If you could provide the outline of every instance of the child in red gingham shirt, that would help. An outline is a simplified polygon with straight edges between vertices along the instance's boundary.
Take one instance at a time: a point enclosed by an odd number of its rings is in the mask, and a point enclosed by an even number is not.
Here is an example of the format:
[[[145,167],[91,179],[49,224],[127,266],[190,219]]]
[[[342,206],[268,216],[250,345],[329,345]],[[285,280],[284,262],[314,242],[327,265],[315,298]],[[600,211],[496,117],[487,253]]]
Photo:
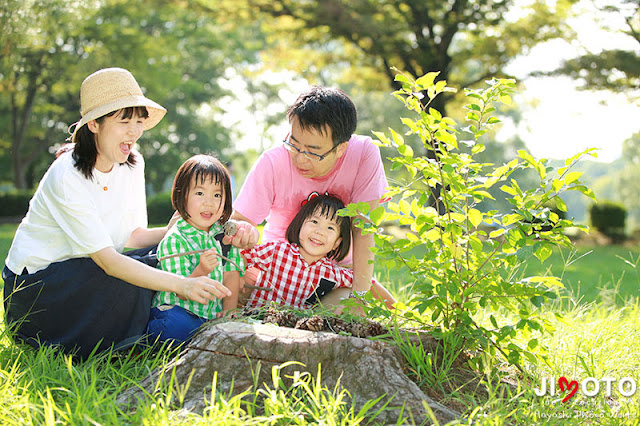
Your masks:
[[[353,279],[353,271],[335,264],[348,254],[351,241],[351,229],[350,217],[337,216],[337,211],[345,207],[340,199],[329,194],[321,195],[313,193],[305,203],[290,224],[286,233],[287,241],[273,241],[242,251],[247,267],[257,267],[261,272],[255,285],[262,287],[270,287],[273,291],[254,290],[247,303],[247,307],[260,307],[271,302],[300,309],[310,308],[320,296],[334,288],[351,287]]]

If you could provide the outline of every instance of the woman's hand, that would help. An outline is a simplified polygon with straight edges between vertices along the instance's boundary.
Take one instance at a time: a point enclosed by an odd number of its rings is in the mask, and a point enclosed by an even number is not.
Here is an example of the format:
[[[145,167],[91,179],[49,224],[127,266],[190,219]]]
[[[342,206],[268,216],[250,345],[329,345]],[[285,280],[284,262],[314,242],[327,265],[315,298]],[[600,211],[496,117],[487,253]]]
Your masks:
[[[231,296],[232,292],[221,283],[204,276],[198,277],[187,277],[183,278],[177,295],[184,300],[191,300],[198,303],[205,304],[217,298],[221,299],[228,296]]]
[[[245,221],[236,220],[237,230],[234,236],[225,235],[223,239],[223,244],[230,244],[240,249],[249,249],[256,245],[259,238],[259,233],[256,227]]]

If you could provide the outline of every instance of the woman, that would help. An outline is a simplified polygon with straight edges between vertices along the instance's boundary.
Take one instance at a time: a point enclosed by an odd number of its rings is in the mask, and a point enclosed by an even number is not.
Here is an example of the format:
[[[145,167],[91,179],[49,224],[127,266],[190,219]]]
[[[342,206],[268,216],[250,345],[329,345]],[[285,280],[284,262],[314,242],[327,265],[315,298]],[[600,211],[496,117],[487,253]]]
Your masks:
[[[6,321],[18,337],[36,347],[44,344],[59,346],[84,358],[95,350],[100,351],[115,345],[120,348],[136,341],[143,334],[148,320],[153,290],[173,292],[181,298],[203,303],[231,294],[223,285],[206,277],[183,277],[156,269],[155,248],[177,217],[165,228],[147,229],[143,158],[133,147],[144,131],[153,127],[161,120],[167,110],[145,96],[131,73],[121,68],[108,68],[96,72],[85,79],[81,87],[81,117],[71,137],[72,144],[63,147],[38,186],[26,215],[16,233],[3,270]],[[231,242],[238,247],[251,246],[257,241],[257,231],[243,226]],[[122,253],[125,248],[148,248]]]

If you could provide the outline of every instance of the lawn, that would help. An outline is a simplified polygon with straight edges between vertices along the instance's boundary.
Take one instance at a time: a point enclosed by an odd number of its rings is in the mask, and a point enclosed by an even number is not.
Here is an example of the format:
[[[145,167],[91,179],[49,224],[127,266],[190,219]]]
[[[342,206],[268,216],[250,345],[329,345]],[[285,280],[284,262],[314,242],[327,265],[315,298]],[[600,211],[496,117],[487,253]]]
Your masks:
[[[630,297],[640,299],[640,247],[629,248],[621,246],[600,246],[598,247],[578,247],[574,250],[564,249],[554,249],[552,255],[542,263],[536,258],[532,256],[527,264],[519,267],[515,273],[516,276],[552,275],[561,278],[567,291],[566,295],[574,306],[576,303],[603,302],[609,305],[623,306]],[[402,282],[407,273],[403,271],[388,271],[376,264],[376,275],[383,282],[399,283],[391,289],[396,294],[411,291],[411,282]]]
[[[570,292],[575,301],[588,302],[604,302],[622,307],[630,297],[640,299],[640,247],[629,248],[621,246],[602,246],[600,247],[578,247],[573,251],[567,249],[557,250],[542,264],[535,258],[526,266],[525,275],[538,275],[547,273],[561,278],[564,285]]]
[[[419,354],[408,368],[409,373],[422,372],[413,378],[441,397],[439,401],[465,412],[466,417],[458,424],[523,424],[638,425],[640,414],[640,390],[630,397],[621,397],[615,382],[611,397],[603,390],[594,397],[587,397],[579,392],[573,400],[564,404],[558,396],[536,394],[535,390],[547,378],[567,377],[569,381],[591,377],[634,378],[640,386],[640,307],[638,303],[639,276],[637,269],[639,250],[619,247],[595,247],[591,249],[579,248],[574,255],[567,251],[555,251],[545,264],[530,262],[522,273],[528,275],[549,272],[562,277],[568,292],[556,302],[543,307],[555,331],[540,336],[540,345],[549,349],[546,362],[524,365],[527,374],[522,374],[495,358],[487,358],[484,371],[479,371],[473,386],[452,386],[456,371],[435,366],[431,354]],[[161,388],[141,402],[135,410],[124,411],[115,404],[115,396],[124,389],[140,381],[150,370],[167,362],[175,353],[144,353],[134,358],[124,354],[103,354],[79,363],[48,348],[36,350],[12,343],[4,330],[4,325],[0,320],[0,424],[217,424],[234,425],[257,424],[365,424],[362,416],[340,402],[345,395],[338,389],[298,386],[295,395],[286,390],[266,389],[271,404],[268,416],[261,402],[217,395],[202,416],[181,411],[176,403],[176,395],[168,388]],[[411,289],[402,272],[390,273],[376,266],[376,274],[401,300]],[[16,226],[4,224],[0,226],[0,257],[5,258]],[[502,311],[498,320],[509,320],[511,313]],[[398,424],[411,424],[410,419],[405,418]],[[310,412],[319,413],[320,417],[309,417]]]

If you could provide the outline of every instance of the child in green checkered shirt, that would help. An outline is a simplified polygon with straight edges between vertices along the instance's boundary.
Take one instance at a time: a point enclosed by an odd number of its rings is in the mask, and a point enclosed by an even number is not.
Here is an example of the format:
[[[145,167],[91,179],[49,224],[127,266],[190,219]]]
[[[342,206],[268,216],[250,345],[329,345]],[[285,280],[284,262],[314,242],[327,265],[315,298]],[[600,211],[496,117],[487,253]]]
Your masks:
[[[167,233],[158,247],[158,268],[184,276],[208,276],[212,279],[223,283],[233,294],[221,300],[217,299],[206,304],[180,299],[175,293],[159,292],[154,297],[148,328],[148,332],[152,341],[162,341],[171,340],[179,343],[188,341],[201,324],[207,320],[222,316],[237,308],[240,279],[240,273],[243,263],[239,250],[231,245],[227,258],[232,262],[222,261],[219,257],[222,253],[221,240],[214,237],[222,235],[223,226],[228,220],[232,211],[232,198],[229,173],[219,160],[209,155],[196,155],[185,162],[178,171],[174,180],[172,190],[172,205],[182,216]]]

